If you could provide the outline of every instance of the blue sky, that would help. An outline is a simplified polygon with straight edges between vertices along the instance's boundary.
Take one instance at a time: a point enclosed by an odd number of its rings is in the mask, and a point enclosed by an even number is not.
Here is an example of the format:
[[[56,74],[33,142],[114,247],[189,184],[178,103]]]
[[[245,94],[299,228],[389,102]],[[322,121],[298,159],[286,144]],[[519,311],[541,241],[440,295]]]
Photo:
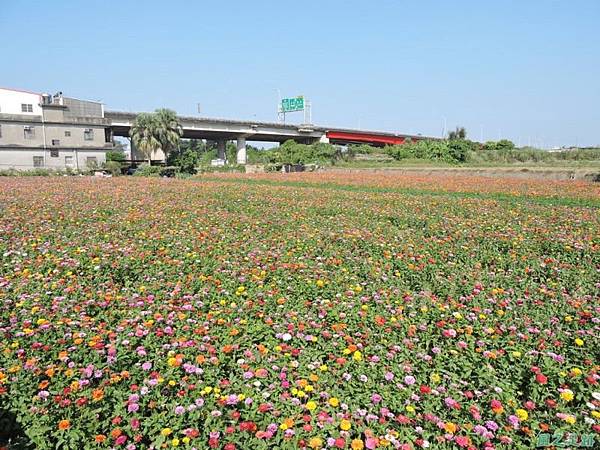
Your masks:
[[[272,1],[88,1],[25,1],[3,0],[0,9],[0,40],[2,47],[0,86],[52,92],[61,90],[67,95],[104,101],[108,109],[139,111],[165,106],[187,115],[197,114],[197,102],[205,116],[275,121],[278,88],[284,96],[304,95],[313,103],[313,123],[440,136],[445,120],[449,129],[463,124],[473,139],[493,140],[504,136],[524,145],[529,142],[548,147],[573,144],[586,145],[600,144],[600,38],[597,31],[600,20],[600,0],[442,1],[332,0]],[[287,117],[291,121],[302,121],[301,113]]]

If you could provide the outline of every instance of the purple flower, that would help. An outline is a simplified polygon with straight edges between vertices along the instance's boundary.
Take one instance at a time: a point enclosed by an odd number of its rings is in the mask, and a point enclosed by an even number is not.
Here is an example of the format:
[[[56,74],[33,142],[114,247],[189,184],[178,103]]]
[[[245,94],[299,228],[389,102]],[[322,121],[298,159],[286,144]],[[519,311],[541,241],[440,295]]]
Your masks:
[[[185,409],[184,407],[179,405],[179,406],[176,407],[174,411],[176,415],[181,415],[185,413]]]
[[[493,421],[486,421],[485,423],[485,427],[490,430],[495,432],[496,431],[497,431],[499,427],[497,423]]]
[[[415,384],[416,380],[413,376],[409,375],[406,375],[404,379],[405,384],[410,385],[411,385]]]
[[[129,413],[134,413],[138,411],[139,409],[139,405],[136,403],[130,403],[127,408]]]

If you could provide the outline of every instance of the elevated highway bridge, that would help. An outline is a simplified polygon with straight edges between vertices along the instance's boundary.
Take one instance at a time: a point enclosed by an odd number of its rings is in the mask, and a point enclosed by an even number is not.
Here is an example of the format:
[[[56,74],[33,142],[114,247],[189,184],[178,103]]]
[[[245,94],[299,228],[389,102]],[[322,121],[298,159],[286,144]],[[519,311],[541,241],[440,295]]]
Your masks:
[[[367,144],[375,146],[394,145],[403,144],[408,139],[414,141],[427,138],[419,135],[400,134],[389,132],[361,130],[319,126],[310,124],[289,124],[266,122],[179,116],[179,121],[183,130],[183,138],[194,139],[205,139],[217,142],[219,157],[224,159],[226,141],[235,140],[237,149],[237,164],[246,164],[246,141],[258,141],[282,143],[289,140],[307,144],[322,142],[342,145],[353,144]],[[105,118],[108,122],[113,135],[127,137],[138,113],[114,111],[105,111]]]

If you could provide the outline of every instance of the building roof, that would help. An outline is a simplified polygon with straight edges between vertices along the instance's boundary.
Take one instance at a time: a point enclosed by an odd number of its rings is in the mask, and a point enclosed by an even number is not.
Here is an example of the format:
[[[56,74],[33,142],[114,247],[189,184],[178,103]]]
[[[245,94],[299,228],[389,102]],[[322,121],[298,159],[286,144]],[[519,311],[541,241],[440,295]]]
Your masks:
[[[41,93],[29,91],[27,90],[10,88],[2,87],[0,85],[0,89],[5,90],[25,93],[37,95],[42,95]]]

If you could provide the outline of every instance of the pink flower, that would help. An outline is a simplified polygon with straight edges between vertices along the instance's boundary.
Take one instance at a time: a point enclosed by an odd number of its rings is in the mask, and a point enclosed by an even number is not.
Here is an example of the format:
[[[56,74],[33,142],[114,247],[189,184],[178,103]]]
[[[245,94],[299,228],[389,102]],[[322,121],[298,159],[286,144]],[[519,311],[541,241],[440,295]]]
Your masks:
[[[411,385],[415,384],[416,380],[413,376],[409,375],[406,375],[404,379],[405,384],[410,385]]]
[[[365,442],[365,445],[367,449],[374,449],[377,447],[378,443],[378,439],[372,437],[368,437]]]
[[[456,436],[454,440],[460,447],[467,447],[469,444],[469,439],[465,436]]]

